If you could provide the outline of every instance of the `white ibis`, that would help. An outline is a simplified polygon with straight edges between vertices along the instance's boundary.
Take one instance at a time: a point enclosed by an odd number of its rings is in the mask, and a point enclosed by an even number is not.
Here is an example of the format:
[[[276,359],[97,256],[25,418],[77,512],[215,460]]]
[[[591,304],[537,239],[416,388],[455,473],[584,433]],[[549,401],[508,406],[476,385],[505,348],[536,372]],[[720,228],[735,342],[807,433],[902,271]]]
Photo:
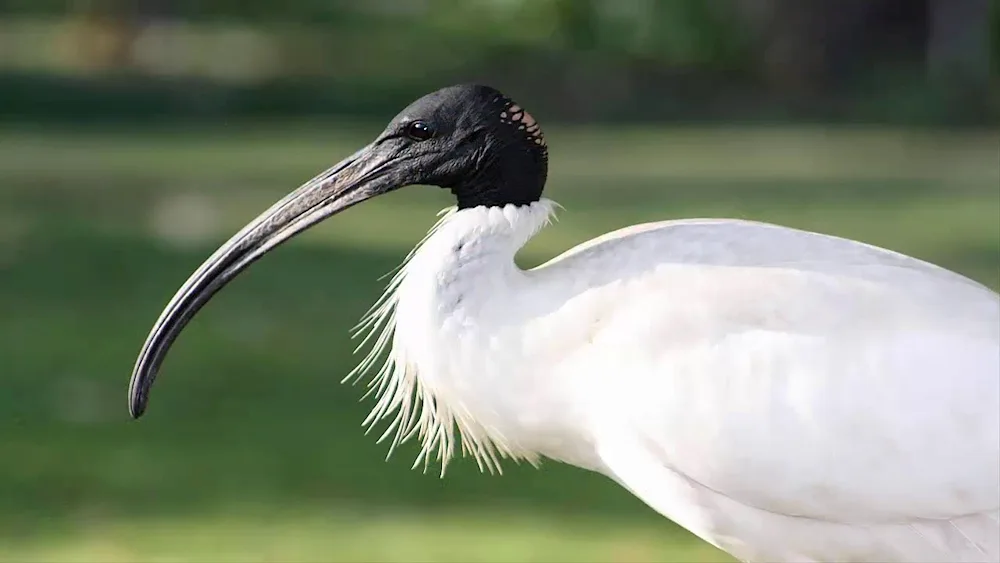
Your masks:
[[[129,390],[130,414],[140,417],[162,360],[183,327],[216,292],[265,253],[320,221],[367,199],[413,184],[447,187],[458,200],[410,255],[359,328],[373,337],[371,351],[352,374],[362,376],[386,357],[370,384],[378,399],[367,424],[387,420],[393,446],[415,435],[423,445],[417,462],[437,459],[443,470],[459,445],[485,469],[496,470],[503,458],[532,462],[547,458],[601,473],[702,539],[744,561],[1000,561],[1000,295],[967,278],[914,258],[851,240],[763,223],[724,219],[671,221],[634,226],[591,240],[534,269],[522,270],[514,262],[515,253],[550,220],[555,204],[542,196],[547,173],[547,146],[532,115],[492,87],[463,84],[427,94],[402,111],[373,142],[291,193],[226,242],[183,284],[154,325],[135,364]]]

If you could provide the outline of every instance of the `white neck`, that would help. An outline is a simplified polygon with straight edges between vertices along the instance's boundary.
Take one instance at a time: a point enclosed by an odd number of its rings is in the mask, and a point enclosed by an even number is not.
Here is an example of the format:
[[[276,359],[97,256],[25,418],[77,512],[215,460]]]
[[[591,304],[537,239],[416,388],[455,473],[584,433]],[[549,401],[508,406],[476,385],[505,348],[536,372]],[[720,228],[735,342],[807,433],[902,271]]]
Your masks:
[[[537,463],[537,454],[518,442],[514,432],[505,430],[490,399],[490,378],[496,379],[505,375],[476,353],[496,343],[497,332],[514,323],[508,314],[512,291],[526,282],[526,274],[513,263],[516,252],[551,220],[556,203],[544,199],[531,205],[464,209],[449,208],[420,244],[413,250],[356,330],[368,332],[361,346],[372,343],[370,352],[348,377],[360,377],[370,371],[385,351],[389,351],[384,364],[371,380],[369,392],[377,395],[377,403],[365,423],[370,426],[382,420],[391,420],[380,440],[393,436],[390,452],[399,444],[417,434],[423,446],[414,466],[436,457],[444,469],[454,454],[456,427],[459,431],[462,449],[472,454],[481,468],[500,471],[499,459],[505,457]]]

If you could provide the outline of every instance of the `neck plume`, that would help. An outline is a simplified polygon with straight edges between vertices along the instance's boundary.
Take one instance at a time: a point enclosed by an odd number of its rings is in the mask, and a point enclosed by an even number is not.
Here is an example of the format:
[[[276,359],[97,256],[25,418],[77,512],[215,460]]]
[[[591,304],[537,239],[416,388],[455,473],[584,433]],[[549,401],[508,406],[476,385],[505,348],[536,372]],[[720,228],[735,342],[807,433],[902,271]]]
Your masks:
[[[370,428],[382,421],[389,422],[378,441],[391,438],[389,456],[398,445],[415,436],[420,440],[421,448],[413,467],[424,465],[425,471],[433,459],[441,463],[442,476],[457,446],[474,458],[481,471],[501,472],[500,460],[506,458],[537,463],[537,454],[519,449],[497,431],[478,424],[458,397],[440,384],[441,379],[426,371],[434,368],[421,362],[418,343],[409,342],[398,330],[401,295],[415,296],[400,289],[438,277],[454,263],[454,252],[471,252],[480,263],[498,259],[502,266],[515,268],[512,257],[527,241],[550,221],[556,204],[545,199],[523,206],[484,207],[469,209],[449,208],[421,242],[410,252],[391,279],[382,295],[353,330],[355,337],[365,335],[356,352],[369,345],[368,353],[344,381],[356,381],[370,374],[368,395],[375,394],[376,404],[364,424]],[[374,371],[381,359],[381,367]]]

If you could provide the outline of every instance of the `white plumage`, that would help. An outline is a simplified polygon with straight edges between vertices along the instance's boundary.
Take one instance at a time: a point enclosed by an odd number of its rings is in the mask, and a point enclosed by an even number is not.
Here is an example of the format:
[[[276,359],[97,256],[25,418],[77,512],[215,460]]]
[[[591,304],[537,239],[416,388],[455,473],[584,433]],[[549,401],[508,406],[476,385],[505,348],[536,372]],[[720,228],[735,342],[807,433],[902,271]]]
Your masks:
[[[514,262],[515,253],[552,218],[554,204],[542,197],[549,157],[541,128],[529,113],[494,88],[462,84],[427,94],[402,111],[373,142],[280,200],[225,243],[178,290],[154,325],[138,357],[128,389],[131,416],[141,417],[161,362],[184,326],[216,292],[265,253],[318,222],[372,197],[415,183],[447,187],[458,201],[414,250],[359,328],[371,350],[352,375],[361,378],[385,360],[370,382],[377,402],[366,423],[388,422],[384,435],[394,446],[415,435],[422,441],[417,463],[441,462],[442,472],[459,448],[475,457],[482,470],[498,470],[504,457],[536,464],[545,457],[605,474],[668,518],[741,560],[764,562],[819,561],[1000,561],[1000,296],[967,278],[918,260],[858,242],[771,225],[735,220],[689,220],[634,226],[584,244],[539,267],[524,272]]]
[[[406,261],[361,327],[371,330],[373,349],[354,375],[362,375],[385,348],[389,359],[371,382],[379,400],[368,423],[387,418],[394,444],[415,433],[421,436],[423,463],[435,456],[445,466],[454,453],[457,435],[483,468],[497,469],[501,456],[533,462],[546,457],[602,473],[620,483],[654,509],[714,545],[745,561],[998,561],[1000,554],[1000,300],[994,292],[964,277],[913,258],[849,240],[766,224],[732,220],[689,220],[640,225],[590,241],[533,270],[520,270],[513,256],[551,218],[553,203],[543,200],[530,205],[450,210]]]

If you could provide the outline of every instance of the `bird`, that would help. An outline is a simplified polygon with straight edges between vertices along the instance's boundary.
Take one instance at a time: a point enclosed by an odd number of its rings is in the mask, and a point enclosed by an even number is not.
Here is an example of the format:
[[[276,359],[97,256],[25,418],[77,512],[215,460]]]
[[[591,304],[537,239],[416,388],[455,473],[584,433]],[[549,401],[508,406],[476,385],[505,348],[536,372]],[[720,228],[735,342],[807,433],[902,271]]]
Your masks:
[[[390,452],[411,438],[420,445],[415,464],[447,466],[456,456],[472,458],[482,472],[502,472],[502,463],[563,463],[603,475],[658,513],[741,562],[835,561],[1000,561],[1000,296],[986,286],[940,266],[867,243],[775,224],[739,219],[672,219],[629,226],[583,243],[531,269],[514,264],[519,249],[552,221],[561,206],[544,195],[550,151],[536,118],[498,89],[481,84],[458,84],[427,93],[407,106],[367,145],[292,191],[225,242],[182,284],[155,321],[139,353],[129,384],[129,412],[136,420],[145,412],[154,378],[182,329],[217,292],[266,253],[318,223],[369,199],[410,185],[449,190],[455,199],[403,261],[353,333],[366,353],[344,381],[366,380],[374,406],[364,425],[381,427]]]

